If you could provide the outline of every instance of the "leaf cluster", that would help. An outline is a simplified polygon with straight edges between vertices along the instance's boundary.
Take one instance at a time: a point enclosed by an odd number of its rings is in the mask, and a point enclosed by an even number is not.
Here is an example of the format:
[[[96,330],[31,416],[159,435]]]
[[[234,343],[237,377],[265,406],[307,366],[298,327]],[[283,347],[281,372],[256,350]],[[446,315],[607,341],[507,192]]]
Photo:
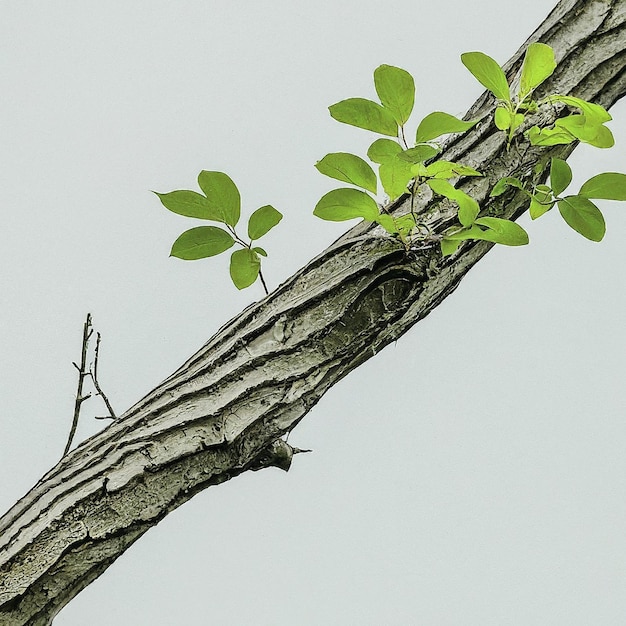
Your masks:
[[[517,187],[526,193],[530,199],[529,212],[532,219],[537,219],[557,205],[562,218],[574,230],[590,240],[598,242],[602,240],[607,230],[602,212],[592,200],[602,199],[626,201],[626,174],[608,172],[599,174],[591,178],[584,183],[577,194],[562,196],[563,192],[568,188],[572,180],[572,170],[565,160],[557,158],[551,158],[549,185],[537,185],[529,192],[518,178],[511,177],[503,178],[494,187],[491,193],[492,197],[501,195],[510,187]]]
[[[580,112],[558,119],[552,127],[542,128],[534,126],[528,130],[528,138],[532,145],[544,146],[565,145],[578,140],[600,148],[611,148],[614,144],[614,139],[610,129],[603,124],[613,119],[603,107],[572,96],[550,95],[540,103],[532,99],[533,91],[552,75],[556,67],[553,49],[548,45],[540,43],[531,43],[528,47],[524,58],[519,86],[515,96],[503,70],[495,60],[481,52],[468,52],[461,56],[462,62],[478,81],[494,95],[498,102],[495,114],[495,123],[497,128],[508,133],[508,145],[510,145],[515,132],[524,122],[527,114],[535,113],[541,103],[562,103]]]
[[[250,286],[260,277],[267,292],[261,272],[261,257],[267,257],[267,252],[262,248],[252,244],[262,237],[281,221],[283,215],[270,205],[262,206],[251,214],[247,227],[248,241],[240,238],[235,229],[240,219],[241,203],[239,190],[229,176],[222,172],[202,170],[198,177],[198,184],[202,193],[186,190],[179,190],[166,193],[155,192],[163,205],[172,212],[188,217],[218,222],[224,226],[201,226],[189,229],[181,234],[173,244],[170,255],[185,260],[195,260],[218,255],[238,244],[242,248],[232,252],[230,259],[230,276],[235,286],[240,289]]]
[[[415,132],[415,140],[410,146],[407,142],[406,123],[410,117],[415,103],[415,82],[410,73],[403,69],[389,65],[381,65],[374,72],[374,84],[380,103],[362,98],[349,98],[329,107],[330,115],[338,121],[385,136],[374,140],[367,150],[369,163],[357,155],[341,152],[328,154],[315,165],[322,174],[357,187],[335,189],[322,196],[313,213],[324,220],[339,221],[360,218],[377,223],[407,244],[418,220],[413,210],[413,200],[421,185],[426,184],[435,192],[444,183],[453,188],[448,181],[464,176],[481,176],[480,172],[468,166],[443,160],[431,162],[442,150],[436,140],[445,135],[466,131],[475,125],[476,121],[464,121],[444,112],[434,112],[422,119]],[[391,202],[410,190],[412,194],[411,213],[397,217],[380,210],[375,198],[379,191],[379,183]],[[453,199],[464,198],[460,191]],[[373,169],[378,166],[378,175]]]

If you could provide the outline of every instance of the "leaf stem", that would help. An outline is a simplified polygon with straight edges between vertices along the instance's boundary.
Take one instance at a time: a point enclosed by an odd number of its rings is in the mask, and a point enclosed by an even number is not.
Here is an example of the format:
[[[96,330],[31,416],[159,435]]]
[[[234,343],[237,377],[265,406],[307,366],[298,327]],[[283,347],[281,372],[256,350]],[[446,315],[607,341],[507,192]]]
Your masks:
[[[268,289],[261,270],[259,267],[259,277],[260,279],[266,295],[269,295],[269,291]]]

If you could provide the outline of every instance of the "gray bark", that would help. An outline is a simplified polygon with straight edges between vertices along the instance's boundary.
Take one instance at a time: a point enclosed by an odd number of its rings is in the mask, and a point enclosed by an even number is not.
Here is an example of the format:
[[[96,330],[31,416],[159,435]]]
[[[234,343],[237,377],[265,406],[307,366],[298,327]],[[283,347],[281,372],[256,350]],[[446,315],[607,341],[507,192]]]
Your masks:
[[[64,605],[96,578],[142,534],[199,491],[225,481],[245,471],[272,465],[288,468],[293,450],[278,440],[292,429],[330,387],[426,316],[455,289],[468,270],[490,250],[490,243],[466,243],[455,256],[442,258],[437,246],[409,252],[378,228],[365,224],[355,227],[269,295],[229,322],[179,369],[110,426],[69,453],[0,519],[0,624],[48,625]],[[571,94],[609,107],[626,93],[626,29],[626,0],[564,0],[505,66],[510,79],[518,74],[527,43],[541,41],[553,46],[559,66],[537,95],[552,93]],[[496,199],[488,198],[491,187],[504,175],[537,182],[545,179],[549,156],[567,157],[574,147],[532,148],[520,134],[507,152],[504,135],[493,124],[494,99],[484,93],[465,118],[482,120],[471,132],[446,144],[441,158],[465,163],[485,173],[484,178],[465,181],[461,187],[480,201],[482,212],[514,219],[523,213],[528,201],[516,189]],[[451,203],[424,199],[418,208],[430,228],[438,233],[455,222],[455,210]],[[532,123],[548,124],[565,112],[560,107],[543,106]],[[402,198],[389,209],[407,212],[407,198]],[[541,174],[532,170],[538,161],[545,165]]]

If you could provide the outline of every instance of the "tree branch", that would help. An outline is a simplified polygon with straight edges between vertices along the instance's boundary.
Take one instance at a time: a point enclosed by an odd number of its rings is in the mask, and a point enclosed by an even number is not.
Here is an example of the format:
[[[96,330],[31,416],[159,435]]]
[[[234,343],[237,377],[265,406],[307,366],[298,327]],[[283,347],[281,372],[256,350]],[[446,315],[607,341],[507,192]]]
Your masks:
[[[58,611],[95,578],[148,529],[198,492],[263,464],[264,456],[284,434],[290,432],[330,387],[426,316],[456,288],[462,278],[492,247],[486,242],[466,242],[454,256],[442,258],[435,246],[409,253],[370,223],[352,229],[262,301],[251,306],[226,325],[170,377],[99,434],[79,445],[50,470],[0,521],[0,623],[47,625]],[[563,0],[527,42],[539,40],[554,47],[559,67],[536,96],[552,93],[571,94],[609,107],[626,93],[625,0]],[[487,174],[484,178],[465,181],[460,187],[479,200],[482,212],[514,219],[523,213],[528,200],[514,189],[495,199],[488,194],[497,180],[507,175],[534,182],[545,181],[549,156],[567,157],[574,147],[533,148],[520,135],[507,152],[505,136],[493,126],[494,99],[483,94],[466,116],[481,121],[472,131],[447,143],[440,158],[462,162]],[[441,233],[456,220],[456,210],[446,201],[430,201],[416,207],[433,233]],[[545,105],[529,123],[550,124],[561,110]],[[526,43],[505,67],[510,79],[518,75]],[[387,209],[397,212],[408,212],[408,197],[403,197]],[[533,170],[538,161],[544,164],[543,172]]]

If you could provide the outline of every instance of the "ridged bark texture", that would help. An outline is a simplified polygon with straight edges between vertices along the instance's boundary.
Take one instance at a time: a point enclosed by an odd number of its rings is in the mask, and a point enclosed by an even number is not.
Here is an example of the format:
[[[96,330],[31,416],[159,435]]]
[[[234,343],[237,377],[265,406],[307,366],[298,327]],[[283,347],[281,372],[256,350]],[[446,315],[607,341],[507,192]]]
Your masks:
[[[408,252],[379,228],[366,224],[354,228],[258,304],[250,306],[229,323],[179,369],[110,426],[68,454],[0,520],[0,625],[48,625],[61,608],[100,574],[150,527],[198,492],[247,470],[274,464],[288,467],[290,449],[275,442],[293,428],[331,386],[413,326],[455,289],[465,274],[492,246],[486,243],[467,243],[452,257],[442,258],[437,245]],[[539,89],[538,97],[551,93],[571,94],[609,107],[626,93],[626,26],[626,0],[563,0],[505,67],[510,79],[518,75],[527,43],[540,41],[553,46],[558,64],[555,74]],[[516,219],[526,208],[527,199],[516,190],[491,200],[489,190],[503,176],[515,176],[523,180],[544,181],[549,156],[567,157],[574,147],[534,148],[519,134],[507,152],[504,135],[493,124],[494,99],[484,93],[465,118],[482,120],[472,131],[445,144],[442,158],[463,163],[486,173],[484,178],[465,180],[461,187],[479,201],[483,213]],[[424,198],[417,209],[433,232],[441,232],[456,221],[456,209],[448,202]],[[546,124],[564,114],[563,107],[544,106],[522,131],[533,123]],[[389,208],[400,213],[409,211],[406,196]],[[540,174],[533,171],[538,160],[546,165]]]

